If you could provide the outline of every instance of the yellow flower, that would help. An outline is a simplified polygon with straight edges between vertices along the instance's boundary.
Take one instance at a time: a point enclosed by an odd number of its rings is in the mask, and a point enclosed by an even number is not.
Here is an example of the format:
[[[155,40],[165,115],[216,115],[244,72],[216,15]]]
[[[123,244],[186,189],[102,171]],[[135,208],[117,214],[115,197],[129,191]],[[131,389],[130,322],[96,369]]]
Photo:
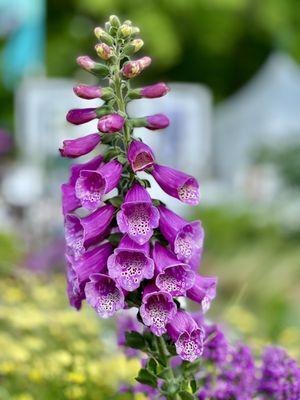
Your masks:
[[[73,371],[75,372],[70,372],[67,376],[67,381],[78,384],[83,384],[86,380],[86,376],[83,374],[79,372]]]

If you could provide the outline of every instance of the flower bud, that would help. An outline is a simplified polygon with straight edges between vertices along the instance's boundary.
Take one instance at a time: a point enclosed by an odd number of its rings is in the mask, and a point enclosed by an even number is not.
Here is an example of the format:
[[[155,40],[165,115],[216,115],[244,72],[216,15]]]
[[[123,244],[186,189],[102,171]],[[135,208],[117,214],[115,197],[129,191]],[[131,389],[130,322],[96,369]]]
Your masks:
[[[119,29],[120,32],[123,37],[125,38],[131,35],[133,30],[133,27],[128,24],[122,24]]]
[[[149,116],[140,118],[135,118],[130,120],[131,124],[135,127],[146,127],[147,129],[154,130],[163,129],[169,126],[170,121],[169,120],[164,114],[157,114]]]
[[[98,86],[97,86],[78,85],[73,88],[74,93],[79,97],[85,99],[91,99],[100,98],[106,100],[110,99],[113,95],[113,90],[109,87],[102,88]]]
[[[109,21],[112,26],[116,28],[118,28],[121,24],[119,19],[116,15],[112,15],[109,17]]]
[[[94,29],[94,33],[97,39],[100,40],[101,36],[102,33],[105,32],[103,28],[99,27],[95,27]]]
[[[133,54],[137,52],[143,47],[144,43],[142,39],[135,39],[126,45],[124,49],[125,54],[129,55]]]
[[[90,152],[100,143],[101,139],[98,133],[94,133],[96,134],[90,134],[86,136],[79,138],[71,140],[64,140],[63,143],[63,147],[59,149],[60,152],[62,157],[76,158],[86,154]]]
[[[162,83],[158,83],[151,85],[146,86],[141,88],[133,89],[128,93],[128,97],[131,99],[149,98],[158,98],[163,96],[167,94],[170,90],[168,86],[164,83],[160,82]]]
[[[94,33],[98,40],[100,40],[108,45],[112,46],[114,42],[112,37],[103,29],[101,27],[97,27],[94,29]]]
[[[98,130],[104,133],[114,133],[119,131],[123,128],[125,121],[123,117],[116,113],[112,114],[106,115],[99,119],[98,124]]]
[[[84,109],[73,109],[68,112],[66,118],[68,122],[73,124],[75,125],[79,125],[90,121],[98,117],[97,116],[96,108],[86,108]]]
[[[109,60],[113,55],[113,49],[106,44],[104,43],[100,43],[102,44],[97,44],[95,45],[95,49],[97,53],[98,56],[104,60]]]
[[[139,75],[145,68],[151,64],[151,58],[146,56],[138,60],[125,63],[122,68],[122,72],[125,78],[133,78]]]
[[[78,65],[82,68],[88,72],[92,73],[97,76],[105,78],[109,73],[109,71],[108,67],[100,63],[98,63],[93,60],[88,56],[81,56],[76,59]]]

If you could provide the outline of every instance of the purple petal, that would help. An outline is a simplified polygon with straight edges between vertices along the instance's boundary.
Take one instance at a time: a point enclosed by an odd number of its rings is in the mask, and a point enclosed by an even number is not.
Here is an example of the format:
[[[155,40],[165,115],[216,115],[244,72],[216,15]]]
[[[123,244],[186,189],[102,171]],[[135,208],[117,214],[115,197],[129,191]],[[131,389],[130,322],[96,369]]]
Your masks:
[[[153,130],[163,129],[169,126],[170,122],[168,118],[163,114],[157,114],[150,116],[146,117],[146,123],[145,127],[148,129]]]
[[[62,204],[63,214],[65,215],[68,213],[73,211],[81,206],[81,204],[79,200],[76,196],[75,194],[75,190],[74,186],[68,183],[66,183],[61,185],[62,199]]]
[[[90,152],[100,143],[101,139],[99,135],[100,134],[94,133],[96,134],[91,134],[77,139],[71,140],[64,140],[63,143],[63,148],[58,149],[63,157],[76,158],[86,154]]]
[[[131,143],[128,150],[127,156],[132,169],[134,172],[141,171],[150,167],[154,164],[155,160],[155,158],[151,148],[147,145],[144,143],[140,141],[135,140],[131,142]]]
[[[87,108],[85,109],[73,109],[68,112],[66,117],[67,121],[73,124],[78,125],[88,122],[96,118],[97,118],[96,108]]]
[[[141,96],[147,98],[156,98],[161,97],[168,93],[170,90],[168,86],[164,83],[160,82],[155,84],[146,86],[141,89],[140,92]]]
[[[98,86],[92,86],[82,85],[78,85],[73,88],[74,92],[78,97],[86,99],[90,99],[101,98],[102,96],[102,88]]]

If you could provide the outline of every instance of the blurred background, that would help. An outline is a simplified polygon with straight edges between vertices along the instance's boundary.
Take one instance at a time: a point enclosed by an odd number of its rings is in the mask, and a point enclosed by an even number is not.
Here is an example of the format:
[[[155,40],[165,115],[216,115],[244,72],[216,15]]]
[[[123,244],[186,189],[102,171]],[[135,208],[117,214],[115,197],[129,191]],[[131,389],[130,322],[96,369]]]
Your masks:
[[[103,23],[109,15],[115,13],[139,26],[145,45],[143,53],[153,56],[153,66],[134,82],[139,85],[165,80],[173,89],[166,98],[133,102],[130,106],[131,115],[145,115],[157,112],[166,112],[173,123],[165,132],[152,133],[140,132],[145,141],[155,147],[158,161],[184,170],[198,177],[202,184],[202,204],[191,211],[168,199],[170,206],[192,218],[201,218],[206,232],[205,250],[201,270],[202,274],[219,276],[218,296],[209,314],[210,319],[222,321],[232,337],[245,340],[258,352],[263,344],[271,342],[285,346],[293,356],[299,357],[300,329],[299,299],[300,285],[300,52],[300,9],[298,0],[126,0],[0,0],[0,330],[0,400],[85,399],[117,399],[116,388],[120,382],[132,380],[138,368],[137,360],[128,361],[115,347],[114,327],[111,322],[101,321],[87,307],[79,314],[69,308],[65,293],[63,252],[64,246],[59,186],[67,177],[69,162],[60,158],[57,150],[62,140],[93,132],[94,122],[75,128],[65,122],[65,113],[72,107],[89,107],[100,102],[85,102],[74,97],[72,90],[74,83],[94,83],[93,79],[76,66],[75,57],[84,54],[93,55],[93,28]],[[155,187],[157,196],[163,194]]]

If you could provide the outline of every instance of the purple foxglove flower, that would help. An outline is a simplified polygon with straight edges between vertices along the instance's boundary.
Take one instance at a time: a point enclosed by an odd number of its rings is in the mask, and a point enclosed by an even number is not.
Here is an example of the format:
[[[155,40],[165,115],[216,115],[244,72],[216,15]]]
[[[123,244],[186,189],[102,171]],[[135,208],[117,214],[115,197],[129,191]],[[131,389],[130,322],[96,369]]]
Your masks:
[[[115,249],[114,254],[110,256],[107,263],[109,274],[122,288],[128,291],[133,291],[137,289],[143,279],[151,279],[154,274],[154,262],[149,256],[150,247],[149,242],[141,245],[132,240],[128,235],[125,235],[120,242],[117,249]]]
[[[207,312],[213,299],[215,298],[216,294],[217,281],[217,277],[204,277],[196,274],[194,286],[187,291],[187,297],[196,302],[201,304],[203,312]]]
[[[169,250],[156,242],[154,246],[152,258],[153,257],[156,269],[156,284],[158,288],[162,291],[168,292],[173,296],[184,296],[187,290],[191,288],[194,284],[195,280],[195,273],[191,270],[190,266],[179,261],[173,253]]]
[[[86,300],[89,305],[91,305],[102,318],[106,318],[110,317],[116,313],[120,309],[124,308],[124,295],[122,291],[115,281],[110,277],[106,275],[97,273],[90,276],[90,280],[85,286],[85,290]]]
[[[120,210],[117,215],[117,221],[119,228],[122,233],[128,233],[129,237],[136,242],[141,245],[147,242],[153,234],[153,228],[157,228],[159,223],[159,214],[157,208],[152,205],[152,201],[150,196],[146,189],[139,184],[136,183],[126,194],[124,203],[122,205]]]
[[[175,343],[176,350],[178,355],[184,360],[192,362],[201,356],[203,352],[203,345],[205,333],[203,328],[199,327],[190,314],[182,310],[178,310],[172,321],[167,325],[167,331],[169,336]]]
[[[150,57],[145,56],[140,59],[133,61],[127,62],[123,65],[122,69],[122,73],[124,77],[129,78],[133,78],[139,75],[144,69],[150,65],[152,61]]]
[[[114,133],[119,131],[123,128],[125,121],[125,119],[120,115],[116,113],[112,114],[106,115],[100,118],[98,122],[98,130],[104,133]]]
[[[66,256],[67,270],[67,292],[69,300],[71,306],[78,310],[81,308],[82,302],[85,298],[85,294],[83,288],[81,287],[80,286],[78,282],[76,273],[71,263]]]
[[[170,90],[168,86],[164,83],[160,82],[155,84],[146,86],[140,89],[140,95],[145,98],[158,98],[163,96],[167,94]]]
[[[65,215],[68,213],[73,211],[81,206],[80,200],[76,197],[75,192],[75,185],[78,178],[81,170],[85,169],[92,170],[97,169],[101,164],[104,158],[100,155],[95,157],[91,160],[85,163],[73,164],[70,169],[71,171],[71,175],[68,183],[64,183],[61,187],[62,195],[62,202],[63,214]]]
[[[169,195],[178,199],[184,203],[191,205],[195,205],[199,204],[200,199],[199,184],[195,178],[182,172],[168,167],[155,164],[152,172],[151,172],[153,176],[162,189]]]
[[[88,56],[81,56],[76,59],[78,65],[85,70],[96,75],[100,77],[106,77],[109,73],[109,68],[105,65],[98,63],[93,60]]]
[[[160,219],[159,226],[161,232],[166,239],[167,239],[178,259],[189,264],[196,258],[198,260],[201,256],[203,247],[204,231],[199,220],[190,223],[164,206],[159,206]]]
[[[108,228],[113,217],[114,211],[114,207],[110,205],[105,205],[86,217],[80,218],[75,215],[69,214],[65,216],[65,234],[66,244],[72,249],[75,258],[77,258],[86,251],[89,246],[104,239],[104,238],[108,232]]]
[[[162,129],[168,127],[170,122],[168,118],[165,115],[161,114],[156,114],[154,115],[145,117],[137,118],[130,119],[132,126],[137,127],[145,127],[150,130],[155,130]]]
[[[86,108],[84,109],[73,109],[68,112],[66,117],[67,121],[75,125],[79,125],[90,121],[96,118],[97,118],[97,111],[96,113],[97,108]]]
[[[117,160],[113,160],[101,166],[96,170],[81,170],[78,178],[75,185],[75,189],[76,197],[80,200],[83,207],[87,209],[92,210],[96,208],[101,204],[103,196],[108,193],[113,189],[117,187],[121,176],[122,170],[122,166]]]
[[[140,308],[140,313],[142,318],[145,325],[150,327],[151,332],[157,336],[160,336],[166,333],[166,326],[174,317],[177,311],[177,307],[173,300],[172,296],[169,293],[160,291],[155,285],[151,284],[146,286],[143,293],[142,305]]]
[[[97,273],[101,273],[106,271],[107,265],[107,259],[111,254],[113,250],[111,243],[105,243],[100,245],[85,253],[77,260],[73,260],[72,264],[77,277],[78,283],[80,286],[85,284],[89,279],[91,274]]]
[[[129,163],[130,163],[131,167],[134,172],[141,171],[150,167],[153,166],[153,165],[155,161],[155,157],[152,150],[149,146],[144,143],[140,141],[135,140],[130,143],[130,144],[127,155]]]
[[[63,148],[58,149],[60,152],[62,157],[76,158],[86,154],[90,152],[100,143],[101,139],[98,133],[94,133],[77,139],[71,140],[64,140],[63,143]]]

